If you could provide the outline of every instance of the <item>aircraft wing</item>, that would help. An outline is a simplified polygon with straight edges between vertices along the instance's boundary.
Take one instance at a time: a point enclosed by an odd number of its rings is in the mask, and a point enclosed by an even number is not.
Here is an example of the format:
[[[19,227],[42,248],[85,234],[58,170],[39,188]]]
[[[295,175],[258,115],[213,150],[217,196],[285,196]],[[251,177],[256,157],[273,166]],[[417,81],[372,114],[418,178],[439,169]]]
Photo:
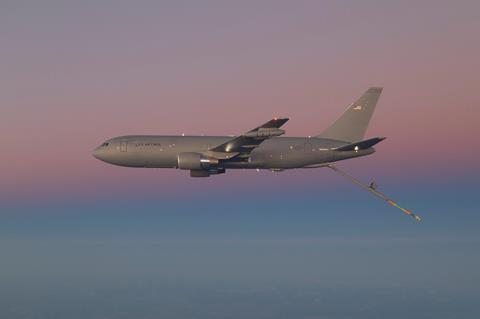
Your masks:
[[[285,131],[279,128],[288,121],[288,118],[274,118],[260,126],[253,129],[222,144],[213,147],[208,150],[205,155],[223,160],[235,157],[240,158],[248,158],[252,150],[259,146],[264,141],[272,137],[283,135]]]

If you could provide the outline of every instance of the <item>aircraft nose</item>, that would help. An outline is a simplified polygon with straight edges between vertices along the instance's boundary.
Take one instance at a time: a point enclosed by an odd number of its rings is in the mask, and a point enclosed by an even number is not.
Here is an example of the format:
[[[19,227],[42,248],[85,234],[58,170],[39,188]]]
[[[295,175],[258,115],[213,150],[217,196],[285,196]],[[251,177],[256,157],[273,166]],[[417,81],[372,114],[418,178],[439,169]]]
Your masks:
[[[98,148],[94,149],[92,153],[93,157],[98,158],[96,159],[102,160],[102,155],[103,151],[102,151],[101,147],[96,147]]]

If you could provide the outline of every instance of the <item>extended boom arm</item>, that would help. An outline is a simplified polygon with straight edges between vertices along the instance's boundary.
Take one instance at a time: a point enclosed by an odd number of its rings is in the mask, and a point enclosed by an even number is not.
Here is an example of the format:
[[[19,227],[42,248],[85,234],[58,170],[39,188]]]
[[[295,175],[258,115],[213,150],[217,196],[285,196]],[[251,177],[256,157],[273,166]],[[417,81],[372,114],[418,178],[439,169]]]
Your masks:
[[[360,181],[342,170],[338,169],[335,165],[331,164],[325,165],[330,168],[355,184],[367,190],[376,196],[382,199],[391,205],[399,209],[404,213],[414,218],[415,220],[420,221],[422,220],[421,217],[404,208],[400,206],[395,202],[389,198],[384,194],[380,192],[376,189],[376,186],[373,182],[369,185],[364,184]]]

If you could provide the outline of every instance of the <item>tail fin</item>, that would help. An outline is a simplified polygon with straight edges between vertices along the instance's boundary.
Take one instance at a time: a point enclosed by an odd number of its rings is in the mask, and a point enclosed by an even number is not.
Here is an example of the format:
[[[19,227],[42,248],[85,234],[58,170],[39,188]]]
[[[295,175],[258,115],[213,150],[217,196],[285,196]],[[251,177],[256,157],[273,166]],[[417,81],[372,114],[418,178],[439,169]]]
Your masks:
[[[322,133],[316,137],[333,139],[342,141],[355,142],[363,139],[369,123],[380,95],[382,91],[382,87],[371,87],[355,102],[349,106],[339,119],[336,121]]]

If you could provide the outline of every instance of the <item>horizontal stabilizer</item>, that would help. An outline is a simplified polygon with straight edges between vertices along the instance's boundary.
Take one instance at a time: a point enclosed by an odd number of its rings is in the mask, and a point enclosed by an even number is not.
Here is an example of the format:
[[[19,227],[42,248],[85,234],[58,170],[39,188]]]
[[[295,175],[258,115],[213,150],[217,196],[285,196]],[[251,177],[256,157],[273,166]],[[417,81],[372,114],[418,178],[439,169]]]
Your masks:
[[[336,148],[334,149],[337,151],[356,151],[364,149],[367,149],[377,144],[385,139],[385,137],[377,137],[373,138],[349,144]]]

